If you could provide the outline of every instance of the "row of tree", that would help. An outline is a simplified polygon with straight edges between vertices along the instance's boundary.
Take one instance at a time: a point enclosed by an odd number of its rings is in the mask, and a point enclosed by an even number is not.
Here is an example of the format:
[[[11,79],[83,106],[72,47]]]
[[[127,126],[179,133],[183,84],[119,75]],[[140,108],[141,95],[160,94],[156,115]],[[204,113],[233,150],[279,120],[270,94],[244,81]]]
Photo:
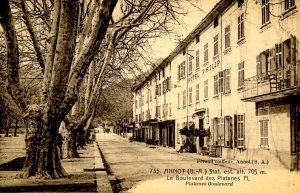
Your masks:
[[[0,44],[1,57],[1,96],[10,96],[20,109],[26,124],[26,159],[20,177],[59,178],[67,175],[61,164],[57,148],[57,138],[60,126],[63,120],[70,135],[68,142],[68,158],[79,156],[76,151],[76,141],[84,145],[84,139],[96,114],[104,116],[105,108],[112,109],[116,112],[123,107],[116,105],[123,103],[119,97],[116,102],[105,107],[104,103],[109,95],[102,94],[110,92],[110,86],[121,82],[131,74],[141,70],[141,58],[147,59],[143,53],[147,53],[149,49],[149,40],[170,32],[170,24],[176,23],[181,4],[175,0],[41,0],[2,0],[0,8],[0,22],[2,29],[0,38],[4,40]],[[117,113],[113,116],[122,116]],[[146,59],[143,63],[147,63]]]

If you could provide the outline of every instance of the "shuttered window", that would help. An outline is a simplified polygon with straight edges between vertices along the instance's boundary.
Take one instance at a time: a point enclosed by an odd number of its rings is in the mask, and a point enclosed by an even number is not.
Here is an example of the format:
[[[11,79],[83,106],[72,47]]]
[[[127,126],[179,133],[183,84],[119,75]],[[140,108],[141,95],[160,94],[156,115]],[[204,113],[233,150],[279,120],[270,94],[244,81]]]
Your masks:
[[[244,38],[244,14],[242,13],[238,18],[238,40],[242,40],[240,39]]]
[[[245,146],[245,115],[243,114],[238,114],[234,115],[234,146],[240,148],[244,148]]]
[[[238,64],[238,88],[240,88],[244,87],[244,62],[242,62]]]
[[[219,78],[218,74],[214,76],[214,96],[217,96],[219,92]]]
[[[197,50],[196,53],[196,68],[199,68],[200,66],[200,61],[199,54],[199,50]]]
[[[204,99],[208,99],[208,80],[205,80],[204,83]]]
[[[218,36],[217,34],[214,38],[214,56],[218,55],[219,51],[218,53]]]
[[[227,68],[224,72],[225,80],[224,78],[225,92],[227,93],[231,91],[230,83],[231,79],[230,77],[231,75],[230,71],[231,73],[230,67],[228,70]]]
[[[264,120],[259,120],[260,132],[260,145],[262,148],[266,148],[269,147],[268,134],[268,120],[266,119],[262,119]]]
[[[207,42],[204,46],[204,63],[208,62],[208,44]]]
[[[230,26],[229,24],[226,28],[225,26],[225,49],[229,48],[230,46]]]
[[[199,95],[200,95],[199,91],[200,92],[199,88],[200,86],[198,83],[196,86],[196,103],[199,102],[200,98]]]
[[[284,10],[286,11],[294,7],[295,5],[295,0],[284,0]]]
[[[189,105],[193,104],[192,103],[192,87],[190,87],[189,90]]]

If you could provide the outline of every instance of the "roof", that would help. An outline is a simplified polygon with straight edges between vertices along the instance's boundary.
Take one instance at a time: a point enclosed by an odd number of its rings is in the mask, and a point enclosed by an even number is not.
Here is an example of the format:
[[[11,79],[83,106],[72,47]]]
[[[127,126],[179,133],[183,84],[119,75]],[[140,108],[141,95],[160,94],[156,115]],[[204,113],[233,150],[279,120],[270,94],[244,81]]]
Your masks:
[[[201,21],[185,38],[160,64],[140,83],[134,86],[133,85],[132,91],[135,91],[143,86],[152,76],[153,75],[165,66],[176,56],[181,52],[183,48],[184,48],[199,34],[208,26],[211,24],[216,17],[217,16],[225,10],[232,4],[238,0],[220,0],[213,8]]]

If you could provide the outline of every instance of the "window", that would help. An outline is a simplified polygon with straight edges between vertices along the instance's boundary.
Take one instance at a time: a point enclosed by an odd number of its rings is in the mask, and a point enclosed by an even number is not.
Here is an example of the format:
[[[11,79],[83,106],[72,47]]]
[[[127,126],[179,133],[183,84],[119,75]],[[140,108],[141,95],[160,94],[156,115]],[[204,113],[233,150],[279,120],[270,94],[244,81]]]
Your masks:
[[[230,147],[230,148],[234,147],[232,145],[232,118],[231,116],[225,116],[224,119],[224,131],[225,131],[224,135],[225,147]]]
[[[238,0],[238,7],[240,7],[244,2],[244,0]]]
[[[242,62],[238,64],[238,88],[240,88],[244,87],[244,62]]]
[[[156,85],[156,91],[155,92],[156,96],[160,96],[161,94],[161,84],[157,84],[159,85]]]
[[[163,107],[163,116],[164,118],[168,116],[168,104],[164,104]]]
[[[222,72],[219,72],[219,92],[224,92],[224,71],[220,71]]]
[[[219,91],[219,79],[218,74],[214,76],[214,96],[217,96]]]
[[[219,130],[220,132],[219,125],[220,127],[219,123],[219,121],[220,123],[219,118],[216,117],[212,119],[213,127],[213,139],[214,145],[219,145]]]
[[[167,80],[163,80],[163,84],[162,82],[163,86],[163,94],[167,92]]]
[[[190,87],[189,90],[189,105],[193,104],[192,103],[192,87]]]
[[[186,53],[186,48],[184,47],[182,51],[183,55],[187,54]]]
[[[142,98],[140,98],[139,101],[139,106],[142,107]]]
[[[169,116],[172,116],[172,112],[171,103],[169,103]]]
[[[225,49],[229,48],[230,46],[230,27],[229,24],[226,28],[225,26]]]
[[[217,34],[214,38],[214,56],[218,55],[218,36]]]
[[[267,148],[269,144],[268,141],[268,120],[266,119],[262,119],[264,120],[259,120],[260,130],[260,146],[263,148]]]
[[[189,74],[192,74],[192,66],[193,56],[189,54],[188,59],[188,63],[189,63],[188,67],[189,71]]]
[[[150,111],[148,110],[146,110],[146,120],[149,120],[150,118]]]
[[[164,79],[165,75],[165,68],[162,68],[162,76]]]
[[[135,122],[139,122],[138,117],[138,115],[136,115],[135,120],[136,118]]]
[[[199,33],[198,36],[197,34],[195,40],[196,38],[196,44],[199,43],[200,39]]]
[[[204,62],[208,62],[208,44],[207,42],[204,46]]]
[[[141,115],[140,119],[142,120],[140,120],[141,122],[144,121],[144,112],[142,112]]]
[[[294,7],[295,5],[295,0],[284,0],[284,9],[285,11],[290,9]]]
[[[199,50],[197,50],[196,53],[196,68],[199,68],[200,67],[199,54]]]
[[[178,67],[178,80],[184,79],[185,77],[185,61],[181,63]]]
[[[161,90],[162,92],[161,84],[159,84],[158,87],[158,95],[161,96]]]
[[[277,64],[277,68],[282,69],[283,63],[283,53],[282,44],[276,44],[275,47],[275,63]]]
[[[269,0],[262,0],[262,24],[264,24],[270,21],[270,15],[269,4]]]
[[[208,99],[208,80],[205,80],[204,83],[204,99]]]
[[[219,16],[215,17],[214,22],[214,28],[218,26],[218,17]]]
[[[136,99],[135,101],[135,109],[139,108],[138,107],[138,103]]]
[[[178,93],[178,108],[180,108],[180,93]]]
[[[242,40],[240,39],[244,38],[244,14],[242,13],[238,18],[238,40]]]
[[[235,141],[235,146],[238,147],[245,147],[245,118],[244,114],[237,114],[239,115],[235,115],[235,132],[234,130],[236,138]]]
[[[269,50],[265,50],[264,52],[260,53],[261,54],[257,56],[257,73],[259,80],[259,81],[263,81],[268,80],[268,77],[267,72],[271,71],[270,70],[269,57]]]
[[[230,86],[230,68],[225,70],[224,71],[224,77],[225,75],[224,83],[225,87],[224,85],[225,91],[224,89],[225,93],[227,93],[231,91]]]
[[[198,83],[196,86],[196,103],[199,102],[200,99],[199,96],[200,93],[199,92],[200,85]]]
[[[169,91],[171,91],[171,76],[169,76],[168,78],[167,76],[166,83],[166,89],[167,93]]]
[[[160,106],[156,106],[156,117],[159,118],[160,118]]]
[[[186,107],[186,90],[184,90],[183,93],[182,98],[183,96],[183,108]]]
[[[151,90],[149,90],[149,94],[150,102],[152,101],[152,94]]]

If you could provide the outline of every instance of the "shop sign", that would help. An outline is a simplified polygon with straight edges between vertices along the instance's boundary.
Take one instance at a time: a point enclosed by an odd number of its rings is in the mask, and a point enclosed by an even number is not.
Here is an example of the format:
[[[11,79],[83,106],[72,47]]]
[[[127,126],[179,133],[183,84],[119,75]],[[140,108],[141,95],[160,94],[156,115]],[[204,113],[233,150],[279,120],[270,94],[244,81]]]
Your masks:
[[[211,71],[212,70],[216,68],[220,65],[220,60],[218,60],[213,63],[203,68],[205,69],[202,70],[202,74],[204,74]]]

